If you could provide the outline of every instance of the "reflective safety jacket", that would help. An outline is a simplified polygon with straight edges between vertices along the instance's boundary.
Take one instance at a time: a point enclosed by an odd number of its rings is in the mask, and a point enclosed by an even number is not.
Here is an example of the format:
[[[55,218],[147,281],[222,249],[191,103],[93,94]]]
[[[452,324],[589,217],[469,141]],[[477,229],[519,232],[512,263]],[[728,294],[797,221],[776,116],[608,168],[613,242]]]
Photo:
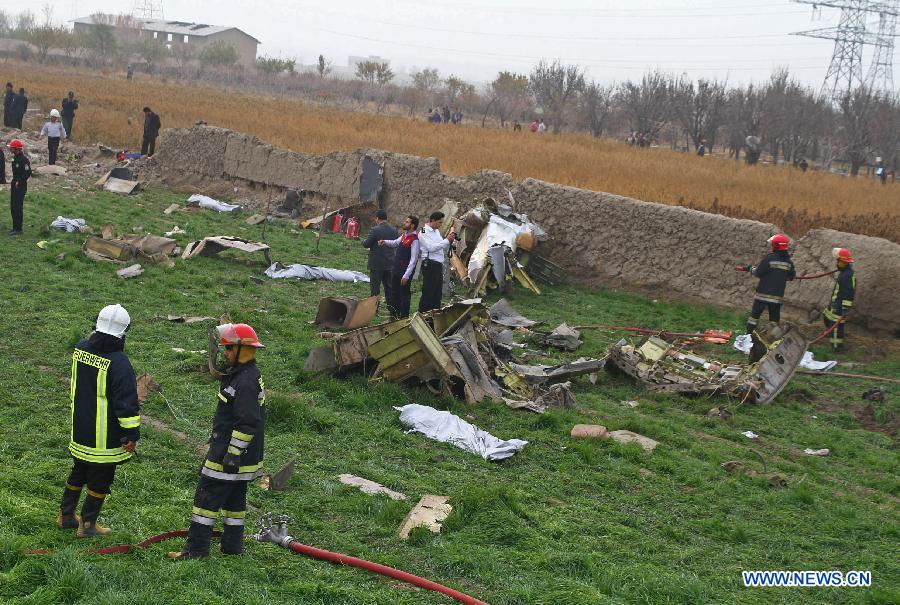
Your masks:
[[[754,299],[764,302],[782,304],[787,281],[793,280],[796,275],[795,268],[787,251],[774,251],[766,256],[752,271],[753,275],[759,278],[759,282]]]
[[[135,374],[128,358],[121,349],[121,345],[112,347],[104,346],[104,342],[114,342],[111,337],[105,339],[101,337],[81,340],[77,345],[72,357],[70,391],[72,426],[69,449],[73,457],[92,463],[115,464],[128,460],[132,455],[121,447],[124,442],[139,440],[140,415]]]
[[[833,291],[831,300],[828,307],[824,312],[824,316],[831,321],[836,321],[848,313],[852,308],[854,300],[856,287],[856,276],[851,264],[839,272]]]
[[[265,409],[264,383],[254,360],[234,368],[222,376],[208,454],[200,474],[216,479],[228,481],[250,481],[262,474],[264,443]],[[226,451],[240,456],[240,465],[237,473],[226,473],[222,464]]]

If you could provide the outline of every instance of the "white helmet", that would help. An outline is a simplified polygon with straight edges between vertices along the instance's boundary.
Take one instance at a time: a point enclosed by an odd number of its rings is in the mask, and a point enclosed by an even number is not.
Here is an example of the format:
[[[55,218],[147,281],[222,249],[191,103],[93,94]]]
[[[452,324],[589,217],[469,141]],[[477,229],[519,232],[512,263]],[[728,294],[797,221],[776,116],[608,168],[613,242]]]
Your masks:
[[[119,304],[105,306],[99,314],[96,323],[96,331],[116,337],[121,338],[130,326],[131,320],[129,313]]]
[[[50,112],[50,117],[54,117],[59,118],[60,116],[60,114],[58,110],[54,108]]]

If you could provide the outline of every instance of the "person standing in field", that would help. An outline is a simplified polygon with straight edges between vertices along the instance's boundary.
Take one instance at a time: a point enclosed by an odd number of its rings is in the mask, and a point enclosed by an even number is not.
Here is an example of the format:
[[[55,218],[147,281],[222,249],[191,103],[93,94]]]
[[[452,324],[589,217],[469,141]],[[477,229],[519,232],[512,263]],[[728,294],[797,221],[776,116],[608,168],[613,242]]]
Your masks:
[[[13,89],[13,86],[11,82],[7,82],[4,98],[4,127],[14,127],[14,106],[16,95]]]
[[[60,115],[59,111],[55,108],[50,111],[50,121],[45,123],[40,133],[40,137],[48,136],[48,165],[55,165],[57,160],[58,151],[60,142],[67,139],[67,131],[59,121]]]
[[[411,287],[410,283],[418,263],[420,248],[418,233],[419,220],[417,216],[410,215],[404,220],[403,231],[399,238],[391,240],[379,240],[378,245],[396,249],[394,256],[392,272],[392,284],[393,300],[389,300],[388,304],[392,311],[392,317],[396,319],[407,318],[409,315],[411,298]]]
[[[20,139],[13,139],[7,146],[13,153],[11,164],[12,176],[10,186],[10,208],[12,220],[12,228],[8,234],[14,236],[22,234],[23,224],[23,213],[24,201],[27,190],[27,182],[31,175],[32,171],[29,158],[24,154],[24,145]]]
[[[13,113],[15,122],[12,126],[20,130],[22,129],[24,117],[27,111],[28,103],[28,98],[25,93],[25,89],[20,87],[19,91],[15,98],[13,105]]]
[[[75,111],[79,108],[79,103],[73,91],[69,91],[67,97],[61,101],[61,106],[62,110],[61,112],[62,124],[68,136],[69,141],[73,140],[72,134],[73,123],[75,115]]]
[[[247,490],[249,482],[262,475],[264,448],[265,410],[265,388],[255,358],[258,349],[264,348],[253,328],[246,324],[230,324],[217,325],[218,343],[224,350],[226,368],[221,378],[208,452],[201,468],[187,539],[181,551],[169,552],[168,557],[176,561],[209,557],[211,538],[216,519],[221,514],[224,527],[220,541],[221,553],[229,555],[243,554]]]
[[[74,462],[62,496],[57,522],[59,529],[77,529],[77,537],[93,537],[108,534],[110,530],[99,525],[98,518],[113,481],[117,466],[128,461],[134,455],[140,435],[140,413],[135,372],[124,350],[125,334],[131,323],[130,315],[120,304],[105,306],[98,315],[94,332],[77,344],[72,356],[70,392],[72,426],[69,450]],[[79,517],[75,513],[85,484],[87,492]]]
[[[370,280],[370,296],[379,296],[383,282],[385,293],[385,300],[389,306],[393,300],[391,273],[393,261],[393,255],[391,251],[378,245],[381,240],[392,240],[398,237],[397,230],[387,222],[387,213],[382,209],[377,209],[374,214],[375,224],[362,244],[368,251],[368,265]]]
[[[543,119],[542,118],[539,122],[537,130],[539,134],[543,134],[547,131],[547,127]]]
[[[2,148],[2,141],[0,141],[0,185],[7,184],[6,175],[6,160],[5,155]]]
[[[829,339],[835,351],[842,350],[845,336],[845,323],[854,305],[855,293],[857,285],[855,272],[853,268],[854,260],[850,251],[845,248],[833,248],[832,254],[836,261],[836,267],[839,271],[832,294],[831,300],[823,315],[824,324],[828,328],[832,328],[837,323],[837,327],[832,330]]]
[[[533,133],[537,133],[539,126],[537,119],[535,119],[530,123],[529,128],[529,130]]]
[[[145,106],[143,112],[145,116],[141,152],[142,155],[152,156],[155,151],[155,146],[158,135],[161,128],[161,121],[158,115],[149,108]]]

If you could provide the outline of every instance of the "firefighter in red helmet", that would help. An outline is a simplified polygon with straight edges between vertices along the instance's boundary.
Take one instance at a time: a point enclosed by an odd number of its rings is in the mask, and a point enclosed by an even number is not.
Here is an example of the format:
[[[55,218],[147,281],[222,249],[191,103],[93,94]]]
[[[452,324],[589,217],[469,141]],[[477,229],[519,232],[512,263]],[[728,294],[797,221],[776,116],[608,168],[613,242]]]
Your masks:
[[[211,534],[217,517],[222,516],[223,528],[220,545],[223,554],[239,555],[243,553],[244,524],[248,483],[262,474],[265,415],[264,385],[255,360],[256,351],[263,347],[254,329],[246,324],[225,324],[217,327],[218,343],[223,348],[226,368],[222,376],[208,453],[202,465],[192,511],[192,520],[185,545],[180,552],[169,553],[170,559],[181,560],[209,556]]]
[[[856,287],[856,276],[853,267],[854,260],[850,251],[845,248],[833,248],[832,254],[836,261],[836,266],[839,271],[832,294],[831,301],[822,316],[826,327],[831,328],[837,322],[837,327],[831,331],[829,338],[834,350],[842,349],[845,336],[845,327],[846,319],[853,307]]]
[[[764,310],[768,310],[769,319],[774,322],[780,322],[780,312],[787,282],[794,279],[796,275],[795,268],[788,251],[789,245],[789,239],[784,233],[779,233],[769,238],[768,242],[772,248],[772,252],[763,258],[757,266],[746,265],[740,268],[759,278],[750,315],[747,321],[746,329],[748,334],[753,332]]]

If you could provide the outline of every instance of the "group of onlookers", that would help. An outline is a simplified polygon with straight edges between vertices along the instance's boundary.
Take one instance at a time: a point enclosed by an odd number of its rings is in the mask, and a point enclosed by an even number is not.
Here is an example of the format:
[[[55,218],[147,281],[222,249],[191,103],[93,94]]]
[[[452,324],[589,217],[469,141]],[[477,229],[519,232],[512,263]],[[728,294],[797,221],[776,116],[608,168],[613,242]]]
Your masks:
[[[457,108],[451,109],[447,106],[435,107],[429,110],[428,115],[428,121],[434,123],[450,123],[457,125],[461,123],[463,119],[463,112]]]

